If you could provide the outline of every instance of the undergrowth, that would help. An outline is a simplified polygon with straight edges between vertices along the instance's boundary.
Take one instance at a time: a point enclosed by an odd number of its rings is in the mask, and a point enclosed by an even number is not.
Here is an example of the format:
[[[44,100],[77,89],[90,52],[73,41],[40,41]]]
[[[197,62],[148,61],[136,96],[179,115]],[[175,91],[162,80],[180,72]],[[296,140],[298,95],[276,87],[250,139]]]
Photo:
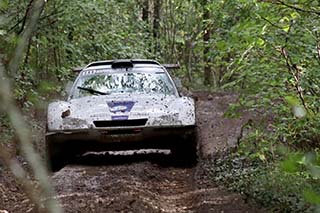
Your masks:
[[[215,182],[224,184],[230,190],[239,192],[247,197],[256,201],[260,205],[274,212],[312,212],[319,210],[316,205],[313,205],[305,199],[305,194],[310,192],[311,188],[313,191],[320,192],[320,188],[319,181],[309,177],[307,178],[305,174],[301,173],[293,174],[285,172],[274,165],[268,166],[258,163],[249,163],[246,159],[235,157],[227,157],[210,161],[210,168],[208,168],[211,175]]]
[[[258,141],[254,144],[250,142],[250,135],[254,134],[256,138],[257,132],[253,132],[248,135],[246,140],[242,142],[238,150],[234,153],[218,157],[209,161],[206,168],[213,180],[217,183],[225,185],[228,189],[238,192],[253,200],[258,204],[272,212],[319,212],[320,196],[320,175],[319,171],[320,159],[320,154],[317,150],[307,153],[295,150],[282,146],[276,146],[270,149],[270,143],[265,143],[260,139],[261,145]]]

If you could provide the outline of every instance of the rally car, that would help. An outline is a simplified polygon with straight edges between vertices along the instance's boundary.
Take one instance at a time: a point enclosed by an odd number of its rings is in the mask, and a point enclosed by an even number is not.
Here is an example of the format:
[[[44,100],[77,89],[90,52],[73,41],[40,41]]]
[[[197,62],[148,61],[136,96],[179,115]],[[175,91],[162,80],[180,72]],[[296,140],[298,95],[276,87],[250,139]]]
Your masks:
[[[189,97],[181,97],[173,80],[164,66],[153,60],[109,60],[93,62],[81,69],[74,83],[66,101],[57,101],[49,104],[47,116],[46,147],[49,165],[53,171],[60,168],[72,158],[90,151],[106,151],[152,149],[170,149],[172,154],[178,157],[174,159],[195,163],[197,142],[196,131],[195,104],[193,99]]]

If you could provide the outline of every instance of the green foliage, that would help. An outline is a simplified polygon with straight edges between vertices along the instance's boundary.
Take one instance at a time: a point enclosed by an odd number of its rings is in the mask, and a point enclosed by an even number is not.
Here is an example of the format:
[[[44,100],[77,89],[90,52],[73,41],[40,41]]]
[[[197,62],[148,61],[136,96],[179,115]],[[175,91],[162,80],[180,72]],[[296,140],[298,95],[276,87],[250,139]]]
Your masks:
[[[320,145],[320,74],[319,70],[320,58],[320,2],[315,0],[285,0],[280,2],[251,0],[215,1],[175,0],[162,2],[159,37],[153,37],[154,1],[150,1],[148,19],[142,20],[142,10],[144,1],[132,0],[99,0],[67,1],[47,1],[40,19],[40,23],[29,44],[19,71],[16,76],[10,76],[15,84],[13,92],[18,103],[26,109],[41,105],[45,99],[62,93],[65,82],[74,77],[71,73],[71,68],[85,65],[91,61],[121,58],[153,58],[166,63],[180,62],[182,69],[173,74],[183,79],[188,87],[204,90],[231,90],[242,94],[238,104],[232,106],[226,114],[230,117],[239,117],[242,109],[255,109],[264,122],[245,127],[248,133],[240,140],[240,146],[237,154],[250,162],[251,169],[235,170],[240,181],[225,173],[231,181],[231,188],[242,190],[268,205],[280,204],[279,209],[304,210],[310,207],[303,201],[303,196],[312,204],[318,203],[318,188],[313,186],[318,180],[318,154],[314,157],[302,153],[315,151]],[[0,1],[0,60],[7,66],[11,58],[19,36],[24,32],[30,1],[6,1]],[[203,67],[211,68],[214,83],[209,88],[203,84]],[[283,151],[283,145],[293,150],[288,157]],[[205,30],[211,32],[210,38],[204,43]],[[209,17],[204,18],[204,11],[209,11]],[[231,167],[227,171],[233,174]]]
[[[307,201],[312,204],[319,205],[320,205],[320,196],[312,190],[308,189],[305,189],[303,193],[306,200]]]
[[[237,88],[243,92],[238,106],[233,106],[233,111],[237,112],[236,108],[246,108],[263,109],[262,117],[270,123],[266,125],[257,125],[252,127],[247,135],[240,143],[238,154],[252,162],[256,162],[264,166],[257,166],[257,173],[253,171],[250,181],[254,185],[247,185],[243,189],[249,195],[260,201],[272,206],[282,206],[284,201],[291,211],[304,211],[305,205],[316,204],[319,195],[318,180],[318,162],[309,163],[310,154],[304,156],[304,152],[313,151],[319,148],[320,119],[318,103],[320,96],[318,84],[319,78],[319,45],[319,15],[311,11],[318,11],[320,4],[316,1],[308,1],[309,5],[304,1],[284,1],[285,4],[273,4],[269,2],[248,2],[246,5],[250,5],[251,13],[248,19],[239,20],[232,29],[231,32],[239,42],[236,51],[238,56],[234,62],[230,63],[224,78],[230,80],[221,87],[233,89]],[[288,200],[288,192],[300,200],[297,204]],[[294,152],[283,151],[283,145],[290,147]],[[233,182],[241,185],[246,176],[241,176],[241,182]],[[302,201],[307,204],[300,205]],[[229,110],[228,115],[233,114]]]
[[[82,66],[92,61],[120,58],[152,58],[149,46],[151,42],[151,38],[147,29],[148,25],[139,18],[140,8],[134,0],[130,0],[121,2],[117,1],[106,1],[98,0],[96,1],[77,1],[73,2],[61,1],[48,1],[43,12],[38,28],[30,42],[24,61],[17,76],[13,76],[16,85],[14,93],[17,100],[21,105],[28,106],[33,106],[38,101],[36,97],[46,97],[54,93],[62,91],[63,84],[72,77],[71,70],[74,67]],[[0,46],[3,51],[2,60],[6,64],[10,60],[14,47],[17,42],[17,36],[23,32],[25,20],[29,6],[27,0],[22,4],[17,1],[10,1],[9,3],[5,1],[0,6],[8,10],[2,10],[0,18],[0,35],[1,39]]]
[[[221,157],[206,164],[210,166],[206,170],[210,173],[212,177],[216,182],[225,184],[230,189],[241,193],[254,200],[264,207],[273,212],[315,212],[317,208],[320,189],[319,184],[319,179],[315,179],[309,174],[307,169],[300,166],[300,170],[286,172],[276,165],[269,165],[259,162],[254,162],[249,159],[237,156],[229,157]],[[298,155],[294,155],[290,160],[296,163],[295,159]],[[299,154],[300,157],[304,155]]]
[[[176,74],[191,86],[195,85],[199,88],[204,89],[202,83],[203,53],[204,47],[209,47],[208,56],[213,64],[209,64],[214,78],[213,87],[231,90],[242,90],[246,95],[246,99],[260,97],[263,102],[257,103],[269,108],[272,101],[282,99],[287,96],[297,96],[295,79],[286,66],[285,59],[281,53],[281,48],[285,48],[290,58],[292,65],[296,67],[299,74],[299,85],[303,90],[305,102],[312,112],[320,110],[315,103],[319,98],[319,73],[317,69],[319,58],[316,47],[318,42],[319,24],[318,15],[314,12],[302,12],[305,11],[316,11],[320,8],[316,0],[307,5],[304,1],[287,2],[294,8],[283,4],[274,4],[270,2],[252,0],[248,1],[211,1],[205,5],[197,1],[186,1],[176,0],[162,3],[159,38],[155,40],[152,35],[152,3],[149,7],[148,21],[142,20],[142,14],[143,1],[132,0],[120,1],[111,0],[81,1],[70,2],[58,0],[47,2],[38,29],[30,43],[21,72],[32,77],[34,88],[37,92],[40,81],[44,79],[57,82],[64,81],[70,78],[70,68],[84,65],[91,61],[118,58],[155,58],[163,62],[171,63],[180,62],[183,69]],[[8,60],[17,41],[17,35],[21,34],[28,5],[28,1],[21,3],[17,1],[2,1],[0,7],[4,8],[0,20],[0,46],[6,54],[4,61]],[[212,32],[208,43],[203,44],[203,25]],[[210,18],[203,20],[203,7],[210,12]],[[19,91],[19,98],[22,102],[27,97]],[[154,52],[155,45],[159,45],[160,51]],[[17,80],[22,78],[16,76]],[[293,7],[303,9],[298,10]]]
[[[250,15],[241,17],[231,29],[228,35],[233,35],[238,42],[227,38],[229,44],[236,44],[236,59],[228,65],[228,70],[222,79],[230,80],[221,87],[226,88],[239,89],[244,92],[239,107],[264,108],[269,117],[274,117],[273,128],[275,139],[291,145],[297,148],[310,149],[319,146],[319,108],[317,104],[320,100],[320,96],[318,84],[319,74],[316,70],[319,66],[319,55],[317,55],[318,35],[319,15],[309,11],[317,11],[320,6],[315,0],[309,5],[302,1],[288,2],[284,4],[273,4],[269,2],[262,2],[248,1],[242,8],[250,8]],[[227,53],[223,48],[221,53]]]
[[[254,199],[259,203],[272,211],[307,212],[312,212],[317,211],[320,205],[319,201],[320,191],[319,185],[320,175],[320,153],[317,145],[312,145],[311,140],[306,143],[304,147],[301,147],[302,139],[306,139],[316,134],[306,129],[307,125],[303,122],[300,127],[301,129],[293,131],[286,128],[271,134],[263,126],[253,124],[246,127],[247,135],[241,139],[237,152],[228,157],[216,159],[209,169],[212,173],[213,179],[227,185],[230,189],[238,191]],[[287,138],[286,141],[287,146],[284,146],[283,138]],[[281,132],[283,133],[282,138],[276,134]],[[302,150],[313,150],[307,152]]]

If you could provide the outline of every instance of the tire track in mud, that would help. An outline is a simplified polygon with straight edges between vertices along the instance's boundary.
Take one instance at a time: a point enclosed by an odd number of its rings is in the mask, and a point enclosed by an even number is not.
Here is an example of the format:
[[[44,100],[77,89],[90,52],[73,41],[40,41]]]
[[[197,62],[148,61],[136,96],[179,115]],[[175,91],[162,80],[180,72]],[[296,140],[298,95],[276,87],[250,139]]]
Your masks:
[[[74,165],[69,165],[51,176],[57,192],[56,197],[60,202],[66,212],[258,212],[259,210],[245,203],[240,195],[229,192],[225,189],[211,182],[208,175],[201,168],[202,161],[196,167],[188,168],[176,167],[171,156],[162,154],[143,154],[130,156],[88,156],[84,157]],[[198,122],[200,127],[200,149],[204,157],[209,157],[215,153],[235,145],[239,127],[245,119],[236,120],[224,119],[222,116],[229,103],[235,101],[236,95],[217,95],[208,98],[208,94],[198,94],[197,109]]]

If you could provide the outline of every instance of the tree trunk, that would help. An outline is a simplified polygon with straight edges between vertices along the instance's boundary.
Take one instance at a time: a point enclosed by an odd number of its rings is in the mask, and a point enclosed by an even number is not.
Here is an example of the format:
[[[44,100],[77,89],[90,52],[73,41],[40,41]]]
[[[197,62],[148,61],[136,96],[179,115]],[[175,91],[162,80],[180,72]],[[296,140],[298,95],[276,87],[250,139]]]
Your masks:
[[[212,74],[210,64],[210,59],[208,55],[210,51],[209,41],[211,36],[211,33],[210,24],[207,23],[210,17],[210,12],[208,8],[207,7],[207,0],[203,0],[203,33],[204,31],[203,38],[204,47],[203,52],[204,71],[204,84],[207,85],[211,85],[212,83]]]
[[[158,53],[160,49],[159,37],[160,25],[160,16],[161,4],[161,0],[156,0],[154,1],[153,20],[153,32],[154,44],[155,50],[154,48],[155,53]]]
[[[142,8],[142,20],[146,22],[148,22],[149,18],[149,0],[144,0]]]
[[[29,9],[28,7],[28,10],[25,25],[23,31],[22,31],[16,47],[13,56],[9,62],[8,67],[9,72],[11,77],[16,77],[21,60],[23,58],[23,54],[28,46],[28,42],[32,36],[32,34],[35,30],[36,29],[36,25],[44,8],[46,1],[42,0],[38,0],[36,1],[30,1],[31,8]]]

